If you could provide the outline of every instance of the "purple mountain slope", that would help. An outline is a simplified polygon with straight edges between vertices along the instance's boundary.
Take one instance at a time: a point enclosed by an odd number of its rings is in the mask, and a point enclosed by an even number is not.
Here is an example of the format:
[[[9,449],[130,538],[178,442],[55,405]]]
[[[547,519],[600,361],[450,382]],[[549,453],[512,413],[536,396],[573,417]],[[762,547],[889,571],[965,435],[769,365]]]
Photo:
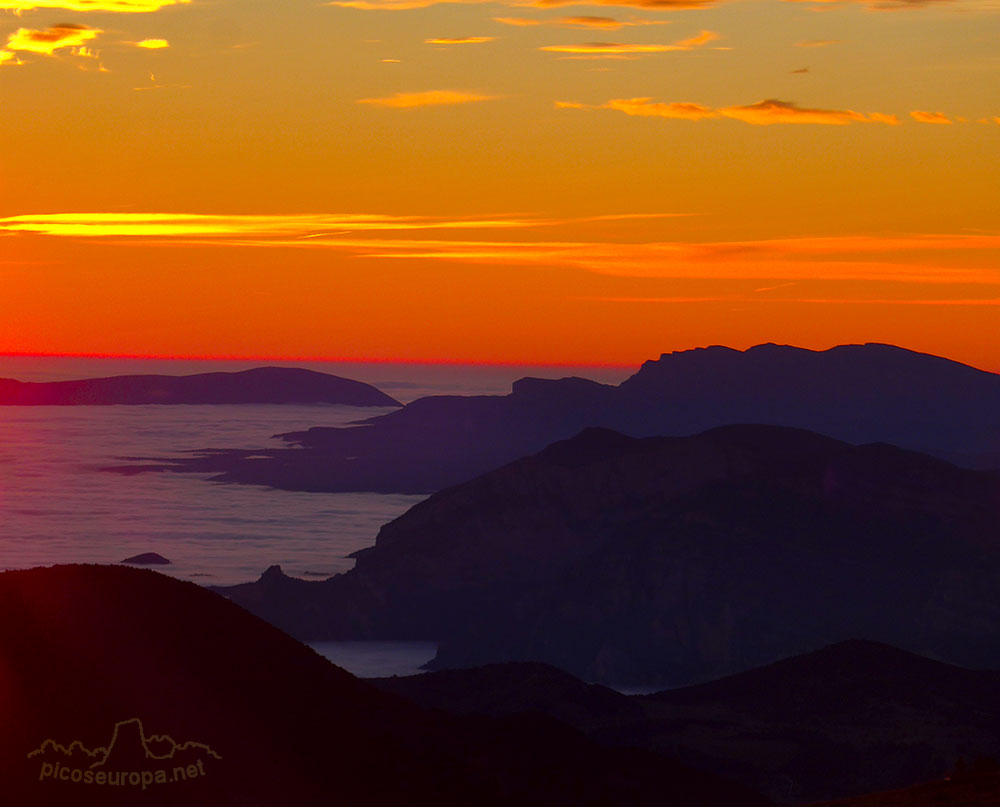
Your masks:
[[[52,382],[22,382],[11,379],[0,379],[0,405],[223,404],[303,404],[322,403],[359,406],[400,406],[399,402],[366,383],[300,368],[263,367],[239,372],[220,372],[180,376],[158,375],[137,375]]]
[[[347,428],[318,427],[280,436],[295,448],[207,453],[179,461],[169,461],[145,468],[215,472],[220,480],[315,491],[431,492],[455,484],[594,426],[612,429],[629,436],[690,435],[719,425],[757,423],[803,428],[853,443],[884,442],[946,456],[951,461],[971,467],[991,467],[1000,454],[1000,377],[950,360],[882,344],[846,345],[821,352],[768,344],[741,351],[717,347],[665,354],[616,387],[577,378],[518,380],[507,396],[434,396],[415,401],[398,410]]]

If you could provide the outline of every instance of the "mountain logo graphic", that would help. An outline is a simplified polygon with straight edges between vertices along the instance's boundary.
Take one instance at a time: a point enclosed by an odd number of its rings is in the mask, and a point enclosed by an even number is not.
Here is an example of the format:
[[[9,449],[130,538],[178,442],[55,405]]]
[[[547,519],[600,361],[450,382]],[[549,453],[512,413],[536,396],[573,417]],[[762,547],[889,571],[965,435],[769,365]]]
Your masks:
[[[178,742],[168,735],[147,735],[140,718],[132,718],[115,724],[108,745],[89,748],[80,740],[74,740],[66,746],[48,738],[36,749],[27,754],[27,758],[41,761],[38,781],[124,786],[138,786],[145,790],[149,786],[197,779],[208,774],[207,764],[222,757],[208,745],[194,741]]]

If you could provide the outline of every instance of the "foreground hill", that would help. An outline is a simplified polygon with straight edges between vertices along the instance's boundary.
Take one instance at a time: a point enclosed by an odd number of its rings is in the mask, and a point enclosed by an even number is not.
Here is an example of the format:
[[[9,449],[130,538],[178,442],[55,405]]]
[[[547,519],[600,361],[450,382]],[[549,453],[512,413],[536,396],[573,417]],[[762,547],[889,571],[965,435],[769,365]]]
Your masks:
[[[135,375],[52,382],[24,382],[0,378],[0,405],[226,404],[304,404],[321,403],[357,406],[401,406],[399,402],[366,383],[300,368],[263,367],[237,372],[219,372],[180,376],[158,375]]]
[[[821,352],[769,344],[741,351],[719,346],[667,354],[646,363],[630,378],[615,387],[575,377],[556,380],[525,378],[515,382],[509,396],[437,396],[419,399],[397,411],[345,428],[318,427],[281,436],[297,448],[217,452],[152,467],[220,474],[220,480],[312,491],[432,492],[459,483],[591,427],[606,427],[630,436],[691,435],[713,427],[735,423],[762,423],[808,429],[853,443],[883,442],[946,455],[951,461],[973,467],[993,467],[1000,456],[1000,376],[942,358],[883,344],[845,345]]]
[[[924,658],[878,643],[854,640],[699,686],[642,696],[624,696],[600,686],[586,684],[554,668],[536,664],[512,663],[375,681],[379,687],[427,707],[456,713],[501,716],[529,712],[545,714],[573,725],[599,741],[660,751],[745,783],[783,803],[845,797],[936,780],[941,783],[961,758],[1000,757],[1000,672],[967,670]]]
[[[294,580],[273,567],[257,582],[219,590],[261,616],[302,638],[439,639],[436,667],[458,667],[501,661],[545,661],[591,681],[677,685],[727,674],[850,637],[873,638],[971,666],[1000,666],[1000,537],[997,532],[1000,473],[960,469],[942,460],[884,445],[854,446],[802,430],[765,426],[729,426],[686,438],[632,438],[597,428],[431,497],[381,529],[374,547],[357,552],[355,569],[321,582]]]
[[[745,788],[693,771],[652,752],[611,749],[595,744],[576,731],[541,717],[461,718],[431,712],[360,681],[287,636],[205,589],[151,572],[120,567],[68,566],[0,573],[0,715],[0,780],[5,804],[28,805],[296,805],[494,805],[661,804],[664,798],[679,806],[764,807],[766,800]]]
[[[996,807],[1000,802],[1000,772],[993,770],[976,771],[894,791],[874,793],[852,798],[816,803],[809,807],[943,807]]]

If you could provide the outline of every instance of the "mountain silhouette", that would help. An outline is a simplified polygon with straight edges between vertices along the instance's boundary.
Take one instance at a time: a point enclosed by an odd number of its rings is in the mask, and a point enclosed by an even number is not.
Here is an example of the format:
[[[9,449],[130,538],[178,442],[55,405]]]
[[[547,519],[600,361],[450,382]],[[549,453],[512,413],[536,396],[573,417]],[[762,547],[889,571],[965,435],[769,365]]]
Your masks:
[[[237,372],[218,372],[180,376],[158,375],[134,375],[55,382],[24,382],[0,378],[0,405],[223,404],[302,404],[323,403],[357,406],[400,406],[399,402],[366,383],[299,368],[263,367]]]
[[[706,684],[644,696],[625,696],[596,685],[588,685],[556,669],[537,664],[511,663],[375,681],[378,687],[427,707],[460,714],[506,715],[527,712],[542,713],[575,726],[597,741],[664,752],[710,771],[732,777],[767,794],[780,803],[810,802],[892,789],[934,780],[942,782],[960,760],[994,757],[1000,752],[1000,672],[969,670],[924,658],[878,642],[851,640]]]
[[[574,377],[555,380],[522,378],[507,396],[435,396],[419,399],[394,412],[342,428],[320,427],[279,435],[293,447],[204,453],[194,457],[160,462],[146,469],[216,473],[219,480],[311,491],[432,492],[459,483],[591,427],[608,428],[633,437],[694,434],[719,425],[757,423],[805,428],[852,443],[884,442],[944,456],[953,462],[971,467],[997,467],[1000,456],[1000,376],[949,360],[884,344],[846,345],[822,351],[767,344],[740,351],[721,346],[663,354],[616,387]]]
[[[607,747],[593,742],[574,729],[542,716],[460,717],[429,711],[356,679],[296,641],[204,588],[146,570],[120,566],[57,566],[0,574],[0,714],[0,779],[5,804],[56,807],[138,805],[250,806],[391,805],[431,802],[446,806],[661,804],[664,797],[675,803],[725,807],[765,807],[768,801],[747,788],[679,764],[655,752]]]
[[[996,807],[1000,802],[1000,773],[994,768],[989,770],[977,771],[958,777],[954,776],[890,792],[881,792],[849,798],[814,803],[811,807],[940,807],[944,804],[959,807]]]
[[[773,426],[747,425],[717,428],[692,437],[633,439],[598,428],[426,499],[382,528],[373,547],[356,552],[356,568],[321,582],[296,581],[274,567],[254,583],[220,589],[234,601],[304,639],[432,639],[440,642],[433,668],[462,667],[501,661],[544,661],[588,680],[625,684],[675,686],[729,674],[850,637],[870,638],[970,666],[1000,666],[1000,546],[995,539],[1000,485],[999,473],[961,469],[939,459],[883,444],[855,446],[806,431]]]

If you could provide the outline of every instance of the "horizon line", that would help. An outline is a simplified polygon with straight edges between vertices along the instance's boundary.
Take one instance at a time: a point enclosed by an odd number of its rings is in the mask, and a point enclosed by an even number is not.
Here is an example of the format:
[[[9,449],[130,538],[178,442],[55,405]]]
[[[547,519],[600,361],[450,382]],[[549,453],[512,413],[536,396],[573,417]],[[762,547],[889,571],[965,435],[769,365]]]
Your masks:
[[[520,367],[573,367],[636,368],[646,359],[635,362],[592,362],[508,360],[483,360],[440,358],[347,357],[288,355],[251,355],[229,354],[212,355],[200,354],[148,354],[81,352],[36,352],[0,351],[0,358],[63,358],[174,361],[268,361],[343,364],[391,364]]]

